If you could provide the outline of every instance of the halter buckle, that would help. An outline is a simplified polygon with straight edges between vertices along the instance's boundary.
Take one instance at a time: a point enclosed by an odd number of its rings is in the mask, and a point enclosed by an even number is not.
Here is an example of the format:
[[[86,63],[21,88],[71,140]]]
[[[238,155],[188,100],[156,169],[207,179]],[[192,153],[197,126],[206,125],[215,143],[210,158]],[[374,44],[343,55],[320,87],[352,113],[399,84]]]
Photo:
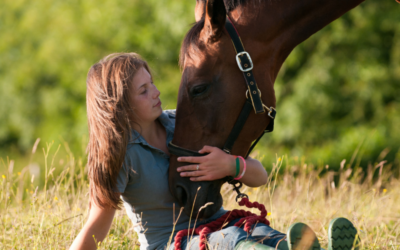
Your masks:
[[[227,153],[227,154],[231,154],[230,150],[224,148],[223,151]]]
[[[242,72],[246,72],[252,70],[253,68],[253,63],[250,56],[248,52],[244,51],[243,52],[239,52],[236,56],[236,60],[239,68]],[[246,55],[249,63],[251,65],[244,64],[245,69],[243,66],[242,67],[240,56],[244,56],[242,55]]]

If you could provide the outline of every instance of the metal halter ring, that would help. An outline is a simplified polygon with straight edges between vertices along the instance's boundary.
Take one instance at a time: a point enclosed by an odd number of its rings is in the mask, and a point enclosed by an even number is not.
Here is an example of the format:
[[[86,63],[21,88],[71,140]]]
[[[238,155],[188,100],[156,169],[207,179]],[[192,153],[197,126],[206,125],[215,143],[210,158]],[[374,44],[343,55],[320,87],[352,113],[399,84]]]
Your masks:
[[[246,95],[247,100],[248,98],[249,88],[248,90],[247,88]],[[259,95],[261,99],[261,91],[258,89]]]
[[[274,119],[276,118],[271,115],[273,111],[274,112],[275,111],[276,113],[276,109],[275,108],[271,106],[272,107],[267,107],[263,102],[262,104],[263,108],[268,111],[268,116],[273,119]],[[248,95],[249,91],[247,88],[246,93],[246,97],[248,100]],[[259,88],[258,90],[259,94],[259,95],[261,99],[261,92]]]
[[[263,103],[264,110],[265,108],[268,112],[268,116],[273,119],[274,119],[276,118],[271,115],[272,112],[276,112],[276,109],[273,107],[269,107],[269,108],[264,104]]]

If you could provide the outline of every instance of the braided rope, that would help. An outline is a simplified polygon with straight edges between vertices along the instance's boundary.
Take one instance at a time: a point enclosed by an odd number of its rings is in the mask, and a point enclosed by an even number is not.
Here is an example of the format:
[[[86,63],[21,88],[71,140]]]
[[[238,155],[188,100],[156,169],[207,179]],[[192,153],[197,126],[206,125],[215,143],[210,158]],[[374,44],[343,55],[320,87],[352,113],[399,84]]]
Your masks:
[[[234,220],[238,218],[242,218],[233,225],[239,228],[244,222],[244,231],[250,233],[252,226],[258,222],[268,225],[271,223],[266,219],[267,211],[264,205],[257,202],[251,202],[246,198],[242,198],[238,205],[242,206],[246,206],[248,208],[257,208],[262,212],[259,216],[248,211],[236,209],[226,213],[218,219],[214,221],[207,224],[201,225],[195,228],[187,229],[179,231],[176,235],[174,239],[174,246],[176,250],[182,250],[181,242],[184,237],[190,234],[196,235],[200,235],[200,240],[199,244],[200,250],[206,250],[206,245],[207,235],[220,229],[225,225]]]

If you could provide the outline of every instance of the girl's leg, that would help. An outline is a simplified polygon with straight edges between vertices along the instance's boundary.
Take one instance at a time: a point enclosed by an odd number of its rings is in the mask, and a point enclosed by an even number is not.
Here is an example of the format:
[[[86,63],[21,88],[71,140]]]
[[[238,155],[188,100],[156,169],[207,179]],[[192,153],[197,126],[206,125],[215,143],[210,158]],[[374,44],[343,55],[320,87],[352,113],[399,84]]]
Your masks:
[[[254,225],[253,230],[251,236],[252,240],[256,241],[262,244],[273,247],[275,247],[281,242],[286,244],[283,245],[287,245],[287,244],[285,240],[286,234],[280,232],[263,223],[256,223],[258,224]],[[237,219],[232,221],[226,226],[233,226],[234,224],[240,220],[241,219]],[[282,248],[282,250],[286,250],[286,248]]]
[[[212,249],[233,250],[238,243],[247,240],[256,241],[242,229],[234,226],[228,226],[221,230],[212,233],[207,236],[207,241],[204,243],[209,246],[208,249]],[[200,238],[198,234],[193,236],[188,236],[183,238],[181,246],[183,250],[198,250],[199,246]],[[174,244],[173,242],[168,250],[174,250]]]
[[[281,242],[287,245],[286,240],[286,234],[280,232],[263,223],[257,223],[253,229],[251,236],[258,242],[268,246],[275,247]]]
[[[299,225],[290,229],[289,231],[293,244],[290,246],[286,240],[286,235],[262,223],[258,223],[254,226],[251,236],[241,228],[233,226],[239,219],[231,222],[223,229],[212,233],[208,235],[206,244],[209,246],[209,249],[221,249],[225,250],[242,249],[253,249],[258,250],[275,249],[276,247],[281,250],[296,249],[302,249],[297,247],[298,238],[301,242],[305,235],[302,228],[308,228],[307,226],[301,223],[295,223]],[[199,245],[200,237],[196,235],[191,237],[184,237],[181,245],[183,250],[199,250]],[[307,249],[319,249],[319,243],[315,236],[317,247],[312,244],[311,248],[304,248]],[[174,250],[174,246],[173,242],[169,250]],[[261,244],[254,244],[259,243]]]
[[[288,231],[287,238],[285,234],[279,232],[273,229],[267,225],[260,223],[255,226],[252,233],[252,237],[259,242],[268,246],[276,247],[281,250],[293,250],[298,249],[321,250],[320,245],[318,239],[312,229],[303,223],[296,223],[291,226]]]

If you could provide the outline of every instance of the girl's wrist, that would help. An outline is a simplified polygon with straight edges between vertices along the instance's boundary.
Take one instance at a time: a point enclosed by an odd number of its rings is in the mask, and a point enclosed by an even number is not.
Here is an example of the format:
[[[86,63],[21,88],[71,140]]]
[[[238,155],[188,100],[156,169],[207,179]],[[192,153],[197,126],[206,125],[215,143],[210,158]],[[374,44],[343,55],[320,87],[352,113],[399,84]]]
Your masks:
[[[227,177],[228,176],[230,176],[235,177],[236,173],[236,156],[232,155],[229,155],[228,173]]]
[[[243,163],[243,170],[241,167],[240,170],[239,175],[233,179],[238,180],[240,180],[244,175],[246,171],[246,161],[243,157],[239,156],[238,157],[237,155],[238,159],[241,159],[238,161]]]

